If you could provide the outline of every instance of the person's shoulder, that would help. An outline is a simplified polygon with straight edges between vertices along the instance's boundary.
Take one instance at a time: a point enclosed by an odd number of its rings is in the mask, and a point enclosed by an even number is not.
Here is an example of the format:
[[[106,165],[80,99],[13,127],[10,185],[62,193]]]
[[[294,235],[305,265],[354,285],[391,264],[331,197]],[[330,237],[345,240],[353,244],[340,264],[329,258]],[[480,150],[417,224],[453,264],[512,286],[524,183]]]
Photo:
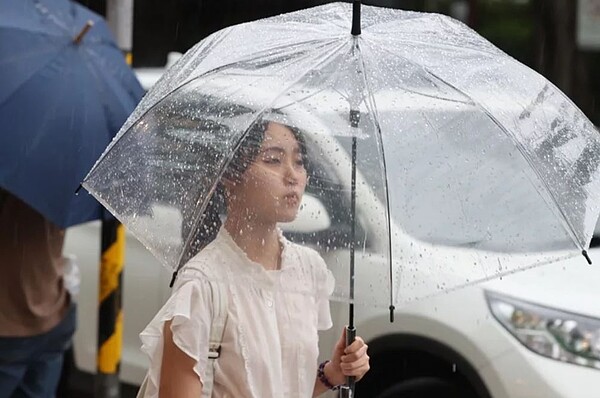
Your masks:
[[[323,297],[328,297],[334,291],[335,281],[332,273],[329,269],[324,259],[316,249],[295,243],[291,243],[301,260],[302,267],[307,274],[312,276],[313,283],[319,293],[323,295]]]
[[[326,268],[325,262],[319,252],[313,248],[296,243],[291,242],[289,243],[295,252],[300,256],[302,260],[304,260],[309,263],[312,267],[321,268]]]
[[[198,253],[189,260],[182,268],[182,273],[197,273],[206,277],[219,277],[224,270],[224,260],[225,256],[221,247],[213,241],[210,243]]]

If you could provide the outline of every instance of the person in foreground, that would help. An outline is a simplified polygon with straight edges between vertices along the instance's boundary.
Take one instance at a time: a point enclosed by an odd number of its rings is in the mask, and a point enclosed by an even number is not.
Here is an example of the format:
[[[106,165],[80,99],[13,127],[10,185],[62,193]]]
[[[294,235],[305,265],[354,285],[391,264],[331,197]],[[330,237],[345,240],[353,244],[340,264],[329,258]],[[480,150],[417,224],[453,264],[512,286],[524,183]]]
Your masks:
[[[307,183],[306,150],[302,135],[297,129],[264,119],[252,126],[223,176],[219,189],[227,207],[226,220],[221,227],[215,207],[211,205],[205,212],[205,227],[202,233],[203,248],[180,271],[171,297],[141,334],[143,349],[150,357],[149,372],[139,396],[157,398],[215,397],[224,398],[315,397],[345,382],[347,376],[354,376],[359,381],[369,369],[368,345],[359,337],[347,348],[343,331],[329,361],[318,364],[318,331],[332,327],[328,298],[334,289],[333,277],[317,251],[287,241],[276,226],[280,222],[289,222],[295,219]],[[226,318],[218,349],[209,351],[212,324],[215,317],[215,289],[226,295]],[[219,357],[215,361],[207,359],[211,353]]]
[[[62,254],[65,231],[15,195],[0,187],[0,398],[18,397],[39,398],[55,397],[60,380],[65,352],[69,349],[76,326],[76,306],[64,282],[64,275],[67,262]]]

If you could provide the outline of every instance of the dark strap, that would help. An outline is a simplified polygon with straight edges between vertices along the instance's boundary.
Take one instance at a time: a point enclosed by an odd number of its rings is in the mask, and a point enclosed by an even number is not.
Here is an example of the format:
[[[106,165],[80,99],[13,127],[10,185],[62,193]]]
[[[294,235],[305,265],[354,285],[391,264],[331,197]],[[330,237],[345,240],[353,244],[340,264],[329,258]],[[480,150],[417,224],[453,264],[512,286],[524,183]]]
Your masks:
[[[2,210],[3,206],[5,202],[8,197],[9,193],[4,188],[0,187],[0,213]]]

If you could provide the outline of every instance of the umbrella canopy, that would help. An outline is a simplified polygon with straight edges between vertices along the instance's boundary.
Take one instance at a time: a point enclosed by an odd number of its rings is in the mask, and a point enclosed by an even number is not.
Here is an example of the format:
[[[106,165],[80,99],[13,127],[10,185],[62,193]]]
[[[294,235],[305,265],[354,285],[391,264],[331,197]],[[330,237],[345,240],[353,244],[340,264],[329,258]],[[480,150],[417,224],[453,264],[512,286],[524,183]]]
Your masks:
[[[205,221],[205,211],[224,174],[236,166],[239,152],[260,122],[273,121],[296,128],[306,142],[309,178],[308,192],[318,196],[330,211],[331,227],[317,240],[322,250],[346,248],[367,254],[356,265],[356,278],[367,275],[376,282],[371,289],[354,292],[347,278],[337,278],[334,299],[389,305],[387,286],[395,286],[394,303],[405,302],[583,252],[588,247],[598,214],[600,140],[594,127],[567,97],[540,75],[503,53],[463,24],[445,16],[363,6],[362,35],[350,34],[351,5],[336,3],[235,26],[213,34],[186,53],[145,97],[84,181],[83,186],[121,220],[168,268],[176,269],[197,250],[193,240]],[[328,262],[338,276],[348,272],[351,262],[340,259]],[[335,211],[337,204],[355,202],[356,212]],[[175,217],[161,217],[158,208],[166,207]],[[355,232],[336,227],[350,224]],[[310,164],[326,165],[317,170]]]
[[[98,218],[102,215],[101,208],[95,199],[88,194],[74,195],[79,183],[140,100],[144,92],[132,71],[128,66],[102,18],[84,7],[68,0],[27,0],[23,1],[5,1],[0,4],[0,118],[3,128],[0,138],[0,186],[11,192],[59,226],[66,227]]]

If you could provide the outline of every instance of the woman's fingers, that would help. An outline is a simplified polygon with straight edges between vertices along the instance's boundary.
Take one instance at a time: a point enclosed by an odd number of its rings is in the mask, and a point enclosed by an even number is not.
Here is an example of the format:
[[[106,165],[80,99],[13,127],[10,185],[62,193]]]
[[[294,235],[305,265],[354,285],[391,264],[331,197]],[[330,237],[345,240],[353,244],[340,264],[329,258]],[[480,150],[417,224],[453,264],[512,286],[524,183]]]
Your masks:
[[[358,336],[353,343],[345,349],[345,354],[341,358],[340,368],[345,376],[353,376],[359,379],[370,369],[369,360],[370,359],[367,353],[368,345]]]
[[[343,353],[340,358],[339,368],[344,376],[354,376],[358,380],[363,377],[366,372],[370,369],[369,360],[369,356],[367,355],[368,345],[364,342],[362,338],[357,336],[352,344],[344,349],[343,348]]]
[[[344,376],[354,376],[358,380],[370,369],[369,360],[368,356],[366,356],[357,361],[347,364],[345,363],[341,364],[341,369]]]
[[[359,346],[357,350],[342,356],[341,360],[346,363],[350,363],[356,361],[362,357],[366,355],[368,347],[366,344],[361,345],[363,346]]]
[[[365,352],[364,354],[359,356],[355,358],[342,357],[342,361],[340,365],[341,368],[344,369],[349,370],[357,368],[361,366],[366,363],[369,363],[369,357]]]
[[[356,359],[358,355],[363,355],[366,351],[368,347],[368,345],[364,343],[364,342],[361,337],[356,337],[355,341],[349,346],[345,348],[344,353],[347,357]],[[351,360],[353,359],[348,359]]]
[[[351,364],[345,364],[341,365],[341,367],[342,371],[345,376],[353,376],[360,375],[370,368],[369,367],[369,361],[367,360],[361,361],[363,360],[359,361],[358,361]]]
[[[357,351],[362,347],[366,345],[361,337],[357,336],[351,345],[347,346],[344,350],[345,354],[350,354]]]

